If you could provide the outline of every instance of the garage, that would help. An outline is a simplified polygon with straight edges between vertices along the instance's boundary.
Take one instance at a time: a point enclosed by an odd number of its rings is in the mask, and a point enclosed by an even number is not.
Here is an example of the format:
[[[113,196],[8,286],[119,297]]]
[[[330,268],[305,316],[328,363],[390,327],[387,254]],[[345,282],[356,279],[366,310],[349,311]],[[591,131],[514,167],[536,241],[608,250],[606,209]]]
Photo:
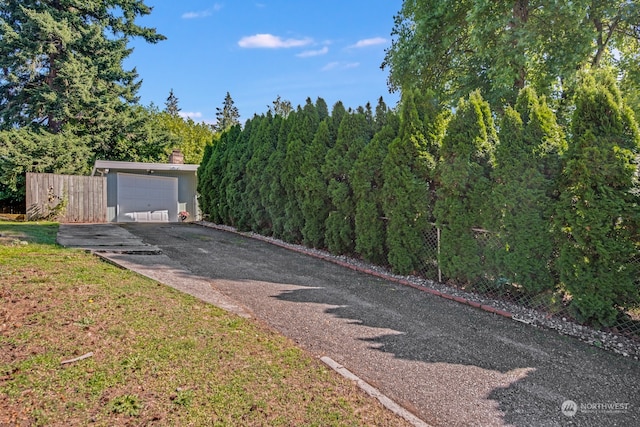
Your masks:
[[[176,222],[185,218],[190,221],[200,219],[197,194],[197,170],[199,165],[181,163],[182,155],[174,150],[167,163],[151,163],[97,160],[92,173],[93,176],[102,176],[106,178],[107,195],[106,218],[107,222]],[[183,212],[182,219],[178,216]]]
[[[117,222],[176,222],[178,218],[178,179],[174,177],[151,176],[117,173],[117,203],[118,209]]]

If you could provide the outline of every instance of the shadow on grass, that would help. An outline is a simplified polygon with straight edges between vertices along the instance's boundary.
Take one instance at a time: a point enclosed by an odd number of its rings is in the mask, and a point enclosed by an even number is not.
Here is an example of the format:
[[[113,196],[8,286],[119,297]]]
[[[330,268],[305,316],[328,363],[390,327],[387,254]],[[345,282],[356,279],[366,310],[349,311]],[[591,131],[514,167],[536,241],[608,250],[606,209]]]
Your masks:
[[[30,243],[56,245],[56,237],[58,230],[59,224],[54,222],[26,222],[0,221],[0,244],[4,241],[10,241],[19,240],[26,241]]]

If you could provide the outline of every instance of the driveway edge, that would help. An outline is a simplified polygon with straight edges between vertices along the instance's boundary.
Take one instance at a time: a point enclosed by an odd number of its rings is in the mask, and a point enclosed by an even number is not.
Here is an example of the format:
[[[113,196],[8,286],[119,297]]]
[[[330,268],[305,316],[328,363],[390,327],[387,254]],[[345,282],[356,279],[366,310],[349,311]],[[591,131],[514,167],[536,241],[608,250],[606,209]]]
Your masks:
[[[359,388],[365,392],[370,396],[375,398],[386,408],[416,427],[432,427],[402,407],[365,381],[358,377],[342,365],[336,362],[328,356],[324,356],[319,359],[336,372],[348,379],[355,382]]]

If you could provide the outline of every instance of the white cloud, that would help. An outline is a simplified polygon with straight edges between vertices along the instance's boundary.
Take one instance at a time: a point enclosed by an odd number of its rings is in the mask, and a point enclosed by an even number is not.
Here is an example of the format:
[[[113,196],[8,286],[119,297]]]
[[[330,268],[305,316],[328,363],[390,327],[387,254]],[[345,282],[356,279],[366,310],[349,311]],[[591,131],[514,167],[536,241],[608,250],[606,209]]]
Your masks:
[[[288,48],[305,46],[311,43],[313,41],[309,38],[299,39],[282,39],[281,37],[270,34],[255,34],[257,35],[243,37],[239,40],[238,45],[243,48]]]
[[[202,117],[202,113],[200,112],[178,112],[179,116],[183,118],[192,118],[192,119],[196,118],[200,118]]]
[[[335,61],[336,62],[331,62],[325,65],[321,70],[322,71],[328,71],[336,69],[350,69],[359,67],[361,65],[358,62],[346,63]]]
[[[215,5],[210,8],[205,10],[200,11],[188,12],[183,13],[182,18],[185,19],[195,19],[204,18],[210,16],[215,12],[220,11],[218,10],[222,9],[222,5],[220,4],[213,4]]]
[[[194,19],[203,18],[211,15],[212,13],[211,11],[207,10],[206,11],[192,12],[187,12],[182,15],[183,20],[184,19]]]
[[[336,68],[341,64],[338,62],[331,62],[327,64],[322,68],[322,71],[328,71]]]
[[[304,58],[317,56],[324,55],[328,53],[329,49],[326,45],[322,49],[316,50],[312,50],[304,51],[296,55],[297,57]]]
[[[353,48],[362,48],[377,45],[386,43],[388,41],[384,38],[380,37],[374,37],[376,38],[371,38],[359,40],[359,41],[348,47]]]

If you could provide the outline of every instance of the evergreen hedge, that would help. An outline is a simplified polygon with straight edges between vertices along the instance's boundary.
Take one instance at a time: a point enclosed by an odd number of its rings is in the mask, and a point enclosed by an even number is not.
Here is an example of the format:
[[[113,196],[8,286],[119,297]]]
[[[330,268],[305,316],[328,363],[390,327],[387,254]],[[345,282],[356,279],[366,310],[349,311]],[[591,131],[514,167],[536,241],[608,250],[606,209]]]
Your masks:
[[[337,101],[330,114],[322,98],[286,115],[268,113],[226,131],[206,149],[198,174],[201,208],[212,222],[228,224],[283,239],[385,265],[402,274],[417,272],[436,278],[434,267],[439,266],[446,279],[465,285],[491,283],[530,298],[550,294],[562,294],[577,319],[593,324],[612,326],[627,309],[640,306],[640,186],[639,182],[640,134],[632,112],[624,104],[614,78],[604,72],[589,72],[580,76],[570,128],[560,128],[554,113],[532,89],[524,88],[515,104],[501,111],[498,132],[490,108],[477,91],[461,101],[454,112],[441,112],[433,96],[415,91],[406,91],[398,108],[390,111],[381,99],[373,116],[370,106],[348,111]],[[439,254],[430,238],[433,222],[441,229]]]

